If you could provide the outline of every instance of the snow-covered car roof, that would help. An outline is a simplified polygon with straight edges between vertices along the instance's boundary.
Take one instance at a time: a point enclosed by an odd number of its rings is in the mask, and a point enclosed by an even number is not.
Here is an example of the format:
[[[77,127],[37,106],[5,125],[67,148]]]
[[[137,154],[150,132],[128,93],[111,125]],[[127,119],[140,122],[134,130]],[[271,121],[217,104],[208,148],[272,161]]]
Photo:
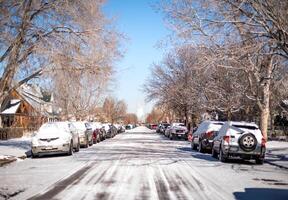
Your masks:
[[[90,122],[89,124],[92,128],[93,130],[97,129],[102,128],[102,123],[100,122]]]
[[[221,121],[212,121],[206,120],[201,123],[197,129],[194,134],[198,134],[209,131],[219,131],[222,126],[225,122]]]
[[[72,122],[72,123],[75,127],[77,129],[82,130],[86,130],[87,128],[87,122],[81,121],[75,121],[77,122]]]

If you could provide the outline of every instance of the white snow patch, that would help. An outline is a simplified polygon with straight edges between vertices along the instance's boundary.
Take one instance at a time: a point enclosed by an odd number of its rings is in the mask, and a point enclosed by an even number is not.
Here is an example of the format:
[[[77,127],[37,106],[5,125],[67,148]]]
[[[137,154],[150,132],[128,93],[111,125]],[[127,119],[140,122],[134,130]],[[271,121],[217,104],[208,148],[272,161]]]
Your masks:
[[[126,130],[126,132],[134,132],[141,133],[139,132],[146,133],[152,133],[156,131],[154,130],[152,130],[144,126],[140,126],[133,129],[129,130]]]
[[[16,104],[12,106],[3,111],[2,114],[15,114],[17,111],[20,105],[20,100],[17,102],[12,103],[12,99],[11,102],[12,104]]]
[[[267,148],[270,149],[287,148],[288,148],[288,142],[282,141],[268,141],[267,144]]]

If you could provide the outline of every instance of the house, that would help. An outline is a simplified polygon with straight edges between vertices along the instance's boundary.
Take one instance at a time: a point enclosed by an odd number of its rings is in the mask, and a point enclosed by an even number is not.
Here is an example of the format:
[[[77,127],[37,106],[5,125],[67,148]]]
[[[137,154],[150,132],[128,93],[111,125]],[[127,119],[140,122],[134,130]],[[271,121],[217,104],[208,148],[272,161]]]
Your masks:
[[[39,86],[30,84],[23,84],[18,88],[11,91],[7,98],[3,101],[0,112],[2,126],[3,128],[8,127],[20,127],[25,129],[34,130],[38,128],[42,124],[48,121],[52,121],[56,120],[59,114],[59,109],[55,107],[54,102],[53,95],[43,92]]]

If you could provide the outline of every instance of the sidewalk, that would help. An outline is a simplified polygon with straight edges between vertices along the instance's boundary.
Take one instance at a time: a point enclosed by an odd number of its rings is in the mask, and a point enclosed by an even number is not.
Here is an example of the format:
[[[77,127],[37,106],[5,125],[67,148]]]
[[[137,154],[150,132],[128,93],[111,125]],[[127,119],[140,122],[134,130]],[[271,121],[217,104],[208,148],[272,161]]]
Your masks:
[[[26,156],[30,156],[31,144],[31,137],[24,137],[20,138],[7,140],[0,140],[0,166],[15,161],[19,159],[24,159],[28,157]]]
[[[288,169],[288,142],[280,141],[268,141],[267,143],[267,147],[265,159],[265,162],[285,169]]]

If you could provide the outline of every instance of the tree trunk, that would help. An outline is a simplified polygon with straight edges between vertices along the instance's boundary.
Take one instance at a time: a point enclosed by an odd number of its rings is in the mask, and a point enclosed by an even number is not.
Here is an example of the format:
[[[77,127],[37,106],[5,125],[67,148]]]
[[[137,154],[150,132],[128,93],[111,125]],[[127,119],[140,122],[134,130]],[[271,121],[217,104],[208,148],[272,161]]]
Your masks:
[[[262,82],[260,82],[263,96],[262,97],[261,105],[259,106],[260,108],[260,128],[262,132],[263,136],[267,141],[268,137],[268,125],[269,121],[270,105],[270,91],[271,77],[273,65],[273,57],[271,56],[269,56],[266,61],[268,62],[265,62],[264,60],[264,64],[262,64],[265,68],[266,69],[265,73],[265,77],[261,77],[263,78]]]
[[[263,137],[267,140],[268,136],[268,130],[269,114],[269,107],[264,108],[266,109],[262,109],[260,119],[260,128],[262,132]]]

